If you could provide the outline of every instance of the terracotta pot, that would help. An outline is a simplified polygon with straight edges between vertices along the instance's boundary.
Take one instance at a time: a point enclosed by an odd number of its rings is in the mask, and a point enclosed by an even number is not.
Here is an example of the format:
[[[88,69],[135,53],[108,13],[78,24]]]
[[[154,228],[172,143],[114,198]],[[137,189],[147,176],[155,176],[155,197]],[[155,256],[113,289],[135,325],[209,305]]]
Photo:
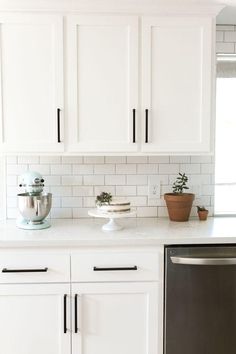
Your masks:
[[[170,220],[173,221],[188,221],[189,219],[193,201],[195,197],[195,195],[191,193],[166,193],[164,196],[166,203]]]
[[[207,220],[208,214],[208,210],[200,210],[202,211],[198,211],[198,214],[199,220],[203,221]]]

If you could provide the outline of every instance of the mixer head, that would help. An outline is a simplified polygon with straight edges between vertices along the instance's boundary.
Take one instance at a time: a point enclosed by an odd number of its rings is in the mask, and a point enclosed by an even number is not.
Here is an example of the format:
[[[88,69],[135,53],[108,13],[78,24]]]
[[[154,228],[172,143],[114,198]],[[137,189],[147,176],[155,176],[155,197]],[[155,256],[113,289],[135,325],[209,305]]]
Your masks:
[[[44,180],[42,176],[42,175],[37,172],[33,171],[29,171],[21,175],[21,182],[19,185],[20,187],[24,187],[26,193],[30,193],[28,194],[33,195],[40,194],[43,190],[44,184]]]

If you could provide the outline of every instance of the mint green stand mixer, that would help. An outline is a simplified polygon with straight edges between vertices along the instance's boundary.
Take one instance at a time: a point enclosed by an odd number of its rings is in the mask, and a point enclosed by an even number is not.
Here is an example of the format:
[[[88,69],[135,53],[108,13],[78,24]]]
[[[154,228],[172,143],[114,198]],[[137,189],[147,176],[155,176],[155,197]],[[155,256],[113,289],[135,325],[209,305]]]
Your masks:
[[[18,200],[18,206],[21,216],[17,220],[17,226],[22,229],[35,230],[43,229],[47,228],[51,226],[49,222],[45,219],[48,215],[50,211],[52,202],[52,193],[43,193],[44,180],[40,173],[33,171],[28,171],[20,177],[21,181],[22,182],[18,185],[24,189],[24,193],[17,194]]]

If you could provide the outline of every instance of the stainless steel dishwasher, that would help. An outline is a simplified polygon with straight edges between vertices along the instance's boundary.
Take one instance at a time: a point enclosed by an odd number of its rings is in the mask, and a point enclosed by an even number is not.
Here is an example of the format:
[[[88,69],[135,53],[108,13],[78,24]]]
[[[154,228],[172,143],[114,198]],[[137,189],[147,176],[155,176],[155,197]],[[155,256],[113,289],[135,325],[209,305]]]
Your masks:
[[[168,246],[165,250],[165,299],[164,322],[164,354],[236,354],[236,245],[214,245],[212,246]]]

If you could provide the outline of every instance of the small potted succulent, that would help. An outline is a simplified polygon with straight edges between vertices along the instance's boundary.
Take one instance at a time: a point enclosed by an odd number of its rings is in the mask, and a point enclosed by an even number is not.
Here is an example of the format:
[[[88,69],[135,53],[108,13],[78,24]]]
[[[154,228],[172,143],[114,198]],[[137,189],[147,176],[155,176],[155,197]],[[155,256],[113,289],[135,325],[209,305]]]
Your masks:
[[[207,220],[208,214],[209,211],[203,206],[197,206],[197,211],[199,219],[200,220],[202,221]]]
[[[179,174],[172,186],[173,192],[164,194],[164,198],[166,202],[167,207],[170,220],[173,221],[188,221],[189,219],[193,201],[195,197],[196,196],[192,193],[184,193],[184,190],[186,190],[190,188],[187,186],[188,178],[185,173],[179,173]]]

